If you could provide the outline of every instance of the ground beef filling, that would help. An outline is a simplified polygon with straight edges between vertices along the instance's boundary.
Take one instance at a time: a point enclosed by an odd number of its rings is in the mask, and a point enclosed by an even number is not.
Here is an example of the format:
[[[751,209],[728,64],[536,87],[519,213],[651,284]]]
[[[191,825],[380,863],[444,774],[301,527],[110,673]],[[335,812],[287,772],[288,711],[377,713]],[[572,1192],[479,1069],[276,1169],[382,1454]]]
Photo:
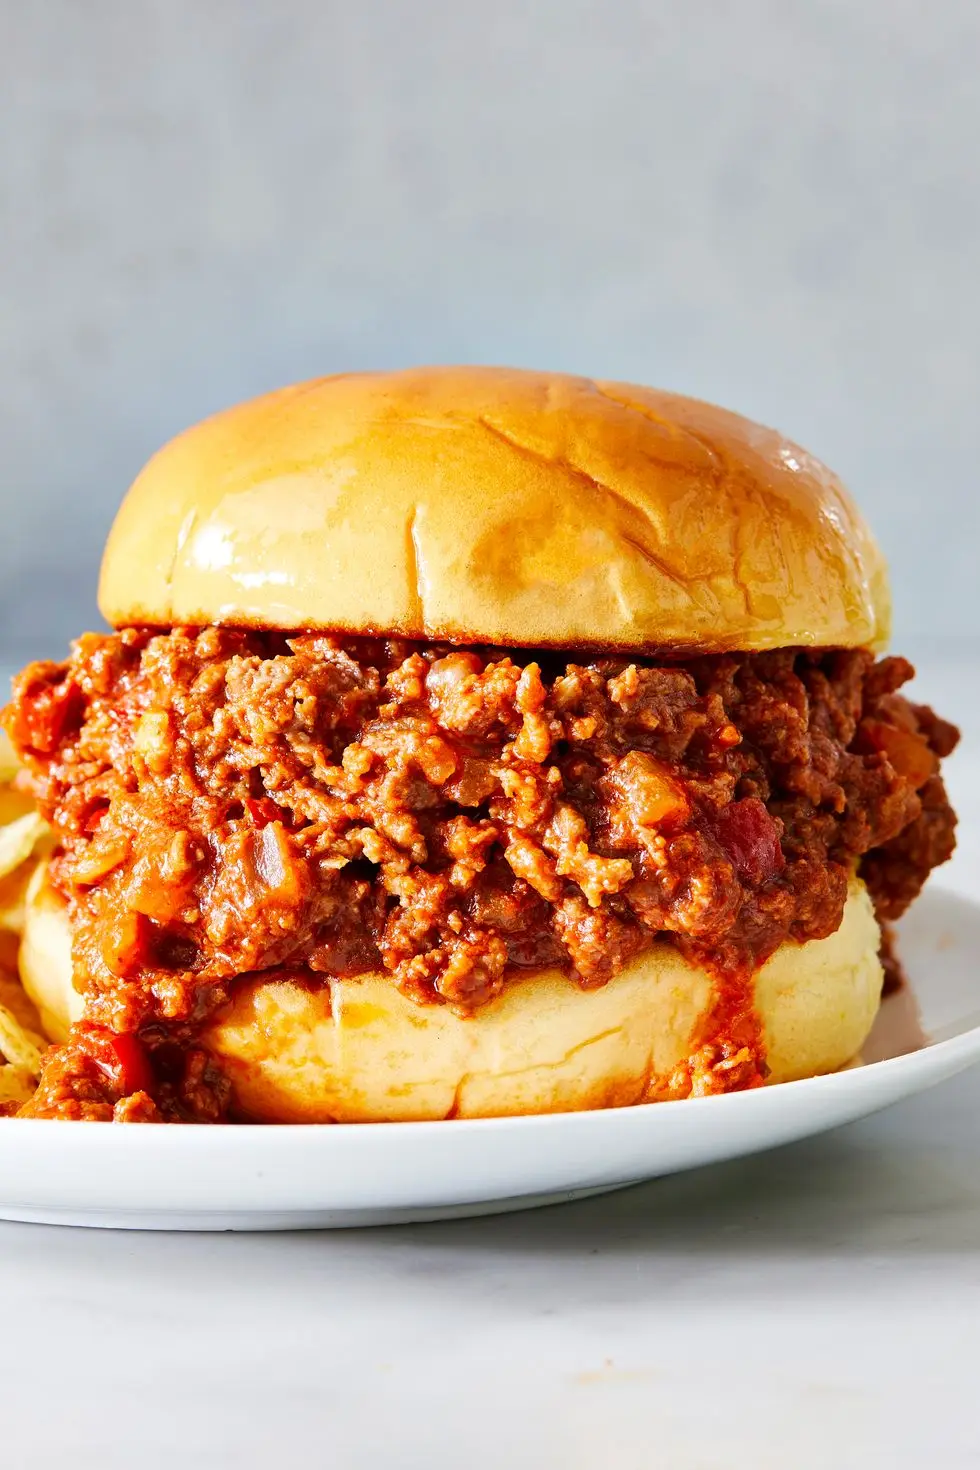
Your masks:
[[[726,1086],[754,1085],[765,1069],[749,984],[752,971],[786,939],[817,940],[840,926],[849,876],[858,862],[883,919],[896,918],[952,849],[954,821],[938,768],[958,738],[953,727],[896,692],[914,673],[907,661],[855,651],[740,653],[672,663],[326,637],[273,635],[209,628],[83,636],[66,664],[33,664],[19,677],[4,723],[29,768],[32,793],[62,843],[51,876],[70,904],[76,973],[86,997],[86,1020],[40,1090],[34,1111],[84,1117],[122,1097],[130,1115],[222,1116],[226,1098],[192,1037],[241,974],[286,968],[339,977],[381,968],[412,999],[470,1013],[493,998],[516,970],[559,964],[580,987],[601,986],[646,946],[666,942],[717,975],[719,1000],[698,1066],[718,1071]],[[146,1056],[126,1066],[104,1050],[116,1036],[138,1037]]]

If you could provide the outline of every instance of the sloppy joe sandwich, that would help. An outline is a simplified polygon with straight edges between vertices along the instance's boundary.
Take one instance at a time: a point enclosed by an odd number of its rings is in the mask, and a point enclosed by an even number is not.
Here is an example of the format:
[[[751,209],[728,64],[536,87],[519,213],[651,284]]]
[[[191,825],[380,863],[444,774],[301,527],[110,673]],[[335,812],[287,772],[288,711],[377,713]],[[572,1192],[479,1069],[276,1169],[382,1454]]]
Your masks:
[[[3,721],[24,769],[18,780],[52,834],[23,902],[22,981],[51,1040],[24,1117],[133,1121],[366,1122],[522,1114],[702,1097],[836,1070],[858,1054],[880,1005],[884,926],[901,914],[955,842],[940,764],[956,743],[954,727],[901,693],[914,670],[888,655],[889,585],[880,551],[844,487],[820,462],[776,433],[713,406],[642,387],[531,372],[463,367],[332,377],[276,392],[199,424],[156,454],[125,498],[106,547],[98,601],[113,632],[83,634],[64,663],[33,663],[18,676]]]

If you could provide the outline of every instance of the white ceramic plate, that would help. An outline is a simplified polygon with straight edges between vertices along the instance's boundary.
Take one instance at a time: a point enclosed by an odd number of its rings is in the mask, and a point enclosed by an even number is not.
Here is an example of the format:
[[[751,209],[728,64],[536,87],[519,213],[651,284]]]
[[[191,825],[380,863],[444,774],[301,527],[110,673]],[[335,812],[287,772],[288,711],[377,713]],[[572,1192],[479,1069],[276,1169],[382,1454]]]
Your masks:
[[[980,1058],[980,907],[937,886],[926,893],[901,928],[901,951],[914,986],[886,1001],[862,1063],[833,1075],[741,1094],[617,1110],[526,1118],[412,1124],[260,1127],[121,1127],[12,1120],[0,1121],[0,1218],[52,1223],[170,1229],[285,1229],[397,1223],[504,1211],[566,1200],[785,1144],[859,1118],[949,1077]]]

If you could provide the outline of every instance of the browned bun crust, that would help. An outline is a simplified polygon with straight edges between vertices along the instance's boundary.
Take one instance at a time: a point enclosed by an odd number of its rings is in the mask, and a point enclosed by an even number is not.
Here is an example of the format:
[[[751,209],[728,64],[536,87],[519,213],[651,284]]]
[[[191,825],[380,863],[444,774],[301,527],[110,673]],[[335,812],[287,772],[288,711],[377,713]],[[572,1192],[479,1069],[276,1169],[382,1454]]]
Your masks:
[[[700,1022],[712,999],[713,980],[666,945],[656,945],[640,954],[604,987],[584,992],[556,969],[514,978],[498,998],[466,1020],[442,1006],[419,1006],[399,993],[389,976],[380,974],[308,984],[259,976],[244,978],[202,1039],[232,1082],[237,1108],[258,1122],[400,1121],[582,1110],[642,1102],[700,1043]],[[765,1032],[770,1081],[779,1082],[835,1070],[849,1061],[863,1046],[878,1008],[882,978],[878,954],[880,935],[865,885],[854,878],[839,930],[823,940],[784,943],[755,977],[755,1006]],[[20,963],[25,987],[38,1005],[50,1036],[61,1037],[81,1008],[72,981],[67,913],[42,876],[31,887]]]
[[[843,486],[822,464],[778,434],[711,405],[643,387],[507,369],[459,367],[339,376],[291,387],[230,409],[184,433],[154,456],[130,490],[109,537],[102,570],[99,605],[112,625],[210,624],[396,633],[413,638],[513,645],[694,652],[786,646],[875,646],[888,638],[889,604],[885,566],[872,537]]]

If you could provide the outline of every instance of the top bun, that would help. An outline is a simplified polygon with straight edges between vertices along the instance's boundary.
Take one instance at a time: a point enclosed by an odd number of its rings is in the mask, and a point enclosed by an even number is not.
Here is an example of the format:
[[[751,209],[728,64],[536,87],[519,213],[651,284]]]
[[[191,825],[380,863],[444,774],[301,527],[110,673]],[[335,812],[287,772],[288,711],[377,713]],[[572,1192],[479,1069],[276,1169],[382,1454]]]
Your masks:
[[[506,368],[430,368],[325,378],[275,392],[219,414],[178,437],[151,459],[124,500],[106,546],[99,595],[101,612],[114,626],[226,625],[290,630],[318,629],[482,643],[689,653],[791,646],[879,646],[888,638],[888,581],[881,554],[843,485],[819,461],[769,429],[703,402],[637,386]]]

